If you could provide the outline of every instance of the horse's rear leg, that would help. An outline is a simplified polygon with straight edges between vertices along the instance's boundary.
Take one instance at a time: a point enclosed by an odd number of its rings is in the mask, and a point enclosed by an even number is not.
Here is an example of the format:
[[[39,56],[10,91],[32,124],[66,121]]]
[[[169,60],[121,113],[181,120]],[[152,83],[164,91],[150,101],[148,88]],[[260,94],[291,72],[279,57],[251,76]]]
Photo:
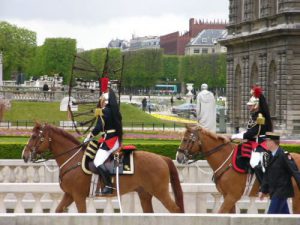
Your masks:
[[[181,210],[173,200],[170,195],[170,194],[167,189],[166,191],[159,192],[154,194],[154,196],[160,200],[163,205],[167,208],[169,212],[174,213],[181,213]]]
[[[293,178],[293,182],[294,192],[295,194],[293,198],[292,199],[292,204],[293,214],[300,214],[300,192],[297,185],[296,184]]]
[[[142,208],[144,213],[153,213],[152,198],[153,196],[149,193],[143,190],[139,190],[138,193],[140,200]]]
[[[60,202],[55,211],[56,213],[60,213],[64,212],[69,205],[74,201],[71,195],[70,195],[66,193],[64,193],[63,197]]]

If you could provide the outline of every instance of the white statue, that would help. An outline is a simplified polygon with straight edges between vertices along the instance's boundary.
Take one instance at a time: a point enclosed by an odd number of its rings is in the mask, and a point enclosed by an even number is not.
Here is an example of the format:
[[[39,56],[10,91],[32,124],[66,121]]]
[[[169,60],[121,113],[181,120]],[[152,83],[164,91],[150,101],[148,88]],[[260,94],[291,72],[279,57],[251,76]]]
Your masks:
[[[206,84],[202,84],[201,87],[201,91],[198,93],[197,98],[197,104],[196,108],[197,118],[199,125],[203,127],[208,129],[213,132],[216,132],[216,104],[215,99],[213,93],[207,90],[208,89],[208,85]]]

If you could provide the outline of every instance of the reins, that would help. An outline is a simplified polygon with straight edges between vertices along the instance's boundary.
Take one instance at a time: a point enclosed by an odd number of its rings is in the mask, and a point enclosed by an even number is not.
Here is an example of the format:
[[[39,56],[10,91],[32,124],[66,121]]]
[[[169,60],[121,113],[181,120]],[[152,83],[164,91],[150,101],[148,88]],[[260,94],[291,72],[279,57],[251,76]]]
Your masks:
[[[200,152],[196,154],[195,155],[196,158],[192,161],[187,164],[191,164],[201,159],[202,158],[208,157],[209,156],[215,153],[216,152],[217,152],[223,147],[232,142],[225,142],[227,143],[223,143],[217,146],[206,152]],[[181,151],[183,151],[182,149]]]
[[[40,163],[45,162],[52,159],[56,159],[59,158],[59,157],[74,151],[80,148],[86,144],[84,143],[80,143],[82,144],[77,145],[74,147],[66,151],[55,156],[48,157],[48,154],[50,153],[43,153],[39,154],[41,157],[41,159],[37,159],[31,162],[34,163]]]

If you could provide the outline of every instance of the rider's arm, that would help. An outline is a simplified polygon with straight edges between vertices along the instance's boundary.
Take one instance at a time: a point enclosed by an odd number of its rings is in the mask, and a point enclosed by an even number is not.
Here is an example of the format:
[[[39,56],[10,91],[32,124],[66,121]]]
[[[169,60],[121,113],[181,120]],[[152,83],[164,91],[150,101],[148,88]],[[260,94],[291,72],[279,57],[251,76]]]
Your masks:
[[[98,135],[99,133],[104,131],[105,121],[104,123],[105,119],[104,121],[105,111],[107,110],[103,109],[102,112],[103,110],[103,114],[98,116],[97,115],[97,120],[96,124],[94,128],[91,132],[93,135],[94,136]]]
[[[257,137],[259,131],[260,125],[256,124],[255,126],[249,129],[246,129],[248,130],[244,133],[243,138],[244,139],[249,139],[247,140],[251,139],[256,138],[256,135]]]

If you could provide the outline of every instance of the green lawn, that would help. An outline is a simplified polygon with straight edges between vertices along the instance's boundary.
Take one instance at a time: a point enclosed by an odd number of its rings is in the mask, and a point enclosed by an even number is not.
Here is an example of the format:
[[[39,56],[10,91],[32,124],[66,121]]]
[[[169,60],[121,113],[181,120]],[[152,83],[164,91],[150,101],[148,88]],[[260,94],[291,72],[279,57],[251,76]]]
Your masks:
[[[63,112],[59,111],[60,103],[58,102],[30,102],[16,101],[12,101],[11,109],[4,114],[4,121],[33,121],[46,122],[58,124],[59,121],[64,121],[68,120],[67,116],[67,112]],[[123,118],[123,126],[138,126],[143,123],[145,126],[160,125],[165,124],[166,127],[170,127],[174,126],[174,122],[165,121],[155,118],[136,107],[129,104],[121,104],[121,111]],[[84,110],[84,109],[79,108],[79,111]]]

